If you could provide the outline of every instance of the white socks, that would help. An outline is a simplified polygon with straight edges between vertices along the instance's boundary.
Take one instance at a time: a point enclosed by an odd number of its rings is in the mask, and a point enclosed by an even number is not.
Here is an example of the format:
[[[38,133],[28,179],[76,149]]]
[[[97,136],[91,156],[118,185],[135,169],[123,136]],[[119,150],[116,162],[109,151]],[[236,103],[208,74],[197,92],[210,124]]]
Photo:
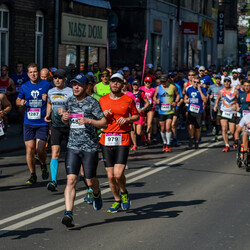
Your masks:
[[[165,144],[170,145],[171,140],[172,132],[166,132],[166,137],[167,143]]]
[[[163,139],[163,144],[167,144],[167,141],[166,136],[164,132],[159,132],[161,133],[162,141]]]

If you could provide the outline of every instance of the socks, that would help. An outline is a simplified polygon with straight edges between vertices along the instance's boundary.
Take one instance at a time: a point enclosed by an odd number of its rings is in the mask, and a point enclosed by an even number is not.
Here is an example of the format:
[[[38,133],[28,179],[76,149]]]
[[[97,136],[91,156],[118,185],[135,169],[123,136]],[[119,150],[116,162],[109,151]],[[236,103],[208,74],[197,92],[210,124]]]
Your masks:
[[[167,143],[165,144],[170,145],[171,140],[172,132],[166,132],[166,137]]]
[[[57,180],[58,165],[58,159],[51,159],[50,165],[50,169],[51,173],[52,181],[55,181],[57,184],[57,182],[56,178]]]
[[[159,132],[161,133],[162,141],[163,139],[163,144],[167,144],[167,141],[166,136],[164,132]]]

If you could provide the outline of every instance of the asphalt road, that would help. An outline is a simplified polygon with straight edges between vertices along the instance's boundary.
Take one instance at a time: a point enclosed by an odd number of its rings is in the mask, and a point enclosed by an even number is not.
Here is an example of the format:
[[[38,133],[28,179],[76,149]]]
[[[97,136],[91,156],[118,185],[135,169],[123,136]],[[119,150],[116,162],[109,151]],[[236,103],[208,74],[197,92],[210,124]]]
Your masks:
[[[40,170],[38,169],[38,184],[33,187],[26,186],[25,182],[29,175],[25,160],[24,151],[19,151],[13,154],[0,155],[0,163],[3,173],[0,179],[0,249],[78,249],[145,249],[237,249],[241,250],[250,249],[250,197],[249,192],[250,174],[236,167],[235,150],[228,153],[222,153],[222,142],[213,143],[210,137],[205,137],[199,150],[186,150],[185,140],[179,148],[174,148],[172,153],[162,153],[160,145],[153,145],[148,148],[141,148],[137,151],[130,154],[128,165],[130,169],[126,171],[128,189],[132,203],[130,210],[111,214],[105,212],[113,202],[113,198],[107,183],[105,171],[101,161],[98,170],[98,176],[101,183],[104,204],[100,211],[94,211],[92,206],[83,202],[83,198],[86,190],[82,181],[77,184],[77,194],[74,211],[75,228],[67,229],[60,223],[64,208],[63,192],[65,187],[65,173],[63,155],[60,159],[59,180],[58,192],[52,193],[46,189],[46,181],[41,181]]]

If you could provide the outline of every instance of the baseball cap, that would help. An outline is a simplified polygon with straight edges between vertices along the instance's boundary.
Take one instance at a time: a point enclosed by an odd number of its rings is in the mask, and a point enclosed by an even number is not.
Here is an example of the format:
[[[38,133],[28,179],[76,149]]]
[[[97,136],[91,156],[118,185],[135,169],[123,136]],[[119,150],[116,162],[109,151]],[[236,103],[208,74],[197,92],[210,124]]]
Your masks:
[[[167,76],[165,74],[161,76],[160,79],[161,83],[163,80],[163,82],[167,81]]]
[[[228,71],[226,67],[224,67],[223,66],[222,71]]]
[[[52,67],[50,70],[53,75],[57,70],[57,68],[56,67]]]
[[[222,79],[221,78],[221,77],[218,73],[215,77],[215,79],[218,78]]]
[[[65,78],[66,77],[66,73],[65,70],[61,69],[58,69],[54,72],[53,76],[54,78],[58,77],[61,78]]]
[[[153,68],[153,64],[148,64],[146,65],[150,68],[149,69]]]
[[[175,76],[174,72],[168,72],[168,77],[175,77]]]
[[[231,78],[229,77],[225,77],[224,80],[224,82],[227,80],[231,82]]]
[[[200,68],[200,65],[196,65],[195,68]]]
[[[140,83],[136,78],[132,83],[132,85],[140,85]]]
[[[233,69],[232,72],[233,73],[238,73],[237,69]]]
[[[242,73],[242,68],[237,68],[238,73]]]
[[[117,78],[121,80],[123,83],[124,78],[122,74],[118,73],[116,73],[112,75],[110,79],[111,80]]]
[[[87,75],[90,76],[94,76],[93,72],[88,72]]]
[[[76,77],[69,82],[73,83],[76,82],[82,84],[88,84],[88,79],[85,75],[81,74],[79,74],[75,76]]]
[[[247,75],[250,75],[250,71],[249,72],[248,70]]]
[[[130,71],[130,69],[126,66],[121,70],[126,71]]]
[[[204,66],[200,66],[199,69],[201,71],[205,71],[205,67]]]
[[[144,82],[152,82],[152,78],[148,76],[146,78],[145,76]]]

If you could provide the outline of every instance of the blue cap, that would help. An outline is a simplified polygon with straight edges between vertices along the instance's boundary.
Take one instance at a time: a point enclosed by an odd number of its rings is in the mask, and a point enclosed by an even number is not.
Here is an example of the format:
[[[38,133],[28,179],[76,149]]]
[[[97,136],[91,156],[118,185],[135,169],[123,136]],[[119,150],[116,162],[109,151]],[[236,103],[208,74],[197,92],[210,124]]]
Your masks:
[[[81,74],[79,74],[75,76],[75,78],[71,80],[71,83],[77,82],[81,84],[88,84],[88,79],[85,75]]]
[[[168,77],[173,76],[174,77],[175,76],[174,72],[168,72]]]
[[[222,79],[221,78],[221,77],[218,73],[215,77],[215,79],[218,78]]]

